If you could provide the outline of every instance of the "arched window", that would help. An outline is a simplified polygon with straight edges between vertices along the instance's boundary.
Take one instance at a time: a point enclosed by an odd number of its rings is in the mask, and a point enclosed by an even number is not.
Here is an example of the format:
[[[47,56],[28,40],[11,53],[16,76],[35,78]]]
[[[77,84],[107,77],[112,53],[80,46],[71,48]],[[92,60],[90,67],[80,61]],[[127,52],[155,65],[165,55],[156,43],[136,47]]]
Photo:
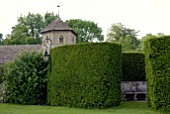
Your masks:
[[[61,34],[59,38],[59,43],[63,44],[64,40],[63,36]]]

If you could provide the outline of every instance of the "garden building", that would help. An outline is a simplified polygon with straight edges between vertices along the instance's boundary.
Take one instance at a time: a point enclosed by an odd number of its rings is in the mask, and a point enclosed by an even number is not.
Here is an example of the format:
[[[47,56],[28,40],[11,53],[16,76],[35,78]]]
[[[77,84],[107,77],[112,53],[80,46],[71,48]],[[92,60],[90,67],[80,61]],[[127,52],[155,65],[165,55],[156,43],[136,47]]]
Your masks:
[[[41,31],[42,37],[42,45],[16,45],[4,46],[0,46],[0,65],[6,62],[14,59],[20,54],[25,51],[35,51],[42,52],[40,51],[46,52],[43,50],[47,50],[49,54],[50,47],[51,48],[58,46],[69,44],[76,44],[76,36],[77,36],[75,32],[65,23],[59,18],[59,19],[54,20],[54,21]]]

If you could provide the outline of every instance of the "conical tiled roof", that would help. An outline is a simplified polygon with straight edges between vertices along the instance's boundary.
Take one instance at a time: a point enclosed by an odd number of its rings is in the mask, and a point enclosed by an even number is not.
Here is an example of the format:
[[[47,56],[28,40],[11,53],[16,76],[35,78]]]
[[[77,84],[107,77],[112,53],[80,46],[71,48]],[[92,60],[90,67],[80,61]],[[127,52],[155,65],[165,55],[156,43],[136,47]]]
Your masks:
[[[70,31],[74,33],[76,36],[76,33],[65,23],[60,19],[60,18],[55,20],[51,23],[45,28],[40,32],[43,33],[44,33],[52,31]]]

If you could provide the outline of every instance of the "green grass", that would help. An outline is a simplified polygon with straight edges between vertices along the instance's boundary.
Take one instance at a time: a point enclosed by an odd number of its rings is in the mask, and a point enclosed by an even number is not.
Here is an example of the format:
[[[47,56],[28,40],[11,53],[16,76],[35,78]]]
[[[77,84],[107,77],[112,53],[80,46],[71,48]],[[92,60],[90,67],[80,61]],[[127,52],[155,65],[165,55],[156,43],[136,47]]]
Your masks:
[[[122,102],[120,106],[107,109],[99,109],[101,110],[95,109],[84,109],[74,108],[62,107],[46,106],[42,106],[24,105],[8,104],[2,103],[0,105],[0,114],[164,114],[157,111],[158,112],[151,110],[148,106],[147,108],[147,104],[143,102]],[[166,114],[168,114],[167,112]]]

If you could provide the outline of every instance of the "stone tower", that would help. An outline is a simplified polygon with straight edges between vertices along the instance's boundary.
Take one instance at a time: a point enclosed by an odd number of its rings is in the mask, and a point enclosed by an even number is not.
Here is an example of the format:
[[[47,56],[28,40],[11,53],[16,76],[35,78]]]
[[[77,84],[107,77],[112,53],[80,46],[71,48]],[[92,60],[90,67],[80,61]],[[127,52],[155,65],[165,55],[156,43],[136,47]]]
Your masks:
[[[47,50],[49,53],[49,49],[48,47],[50,45],[51,47],[50,48],[52,48],[58,46],[69,44],[76,44],[76,36],[77,36],[75,32],[65,23],[59,18],[59,19],[54,20],[53,22],[49,24],[46,28],[44,28],[41,32],[43,38],[42,39],[42,45],[46,47],[47,48],[48,48],[48,50]],[[51,43],[49,45],[48,44],[48,43]]]

